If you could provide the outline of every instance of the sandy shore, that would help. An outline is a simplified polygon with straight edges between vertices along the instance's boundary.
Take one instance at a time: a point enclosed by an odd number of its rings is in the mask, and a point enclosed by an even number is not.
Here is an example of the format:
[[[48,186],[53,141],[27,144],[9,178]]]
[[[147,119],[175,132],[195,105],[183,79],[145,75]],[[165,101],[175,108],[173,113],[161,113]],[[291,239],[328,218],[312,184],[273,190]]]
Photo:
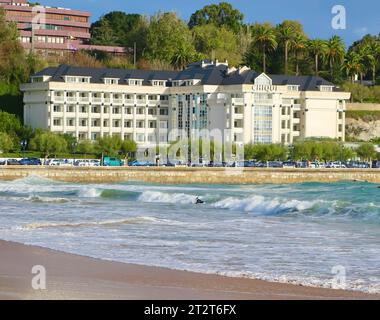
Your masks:
[[[150,299],[207,299],[319,299],[380,299],[380,295],[370,295],[362,293],[306,287],[239,278],[232,278],[159,268],[104,261],[38,247],[24,245],[0,240],[0,299]],[[43,265],[46,269],[46,290],[33,290],[31,285],[32,279],[35,275],[31,273],[32,267],[36,265]]]

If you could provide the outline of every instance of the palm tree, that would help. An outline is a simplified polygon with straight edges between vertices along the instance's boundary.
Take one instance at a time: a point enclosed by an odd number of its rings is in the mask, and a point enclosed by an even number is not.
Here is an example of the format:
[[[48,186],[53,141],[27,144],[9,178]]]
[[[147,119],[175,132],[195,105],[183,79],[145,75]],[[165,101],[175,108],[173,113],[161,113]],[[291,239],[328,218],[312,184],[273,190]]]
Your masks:
[[[267,51],[273,50],[277,48],[278,44],[276,40],[275,30],[274,29],[272,25],[268,23],[264,23],[266,24],[255,24],[253,28],[253,44],[260,48],[262,52],[263,60],[263,71],[265,74],[266,70],[266,57]]]
[[[345,45],[342,39],[338,36],[333,36],[332,38],[327,41],[326,46],[325,57],[328,62],[330,70],[330,75],[332,81],[334,74],[334,66],[338,64],[342,64],[344,60],[345,54]]]
[[[375,42],[368,43],[363,50],[364,53],[365,51],[365,59],[369,65],[370,69],[372,73],[372,79],[374,86],[376,82],[376,72],[378,65],[378,64],[380,57],[380,42],[378,41],[373,41]]]
[[[300,34],[297,34],[297,35],[294,39],[292,44],[295,56],[296,64],[296,74],[298,77],[299,73],[299,63],[300,59],[307,49],[307,39],[304,35]]]
[[[348,78],[349,77],[350,78],[352,83],[354,83],[355,75],[356,75],[360,74],[362,79],[365,70],[364,59],[362,55],[357,52],[353,51],[346,55],[345,61],[343,67]]]
[[[319,74],[319,63],[320,59],[324,57],[326,52],[326,41],[319,39],[315,39],[313,40],[309,40],[308,47],[310,53],[314,56],[315,62],[315,73],[317,77]]]
[[[171,59],[171,63],[174,67],[174,68],[178,70],[183,70],[191,61],[192,63],[195,54],[193,48],[190,47],[185,45],[180,45],[176,50],[173,55]]]
[[[285,64],[284,71],[285,69],[285,74],[288,74],[288,60],[289,50],[293,43],[293,42],[297,35],[297,33],[294,28],[290,26],[285,24],[282,24],[278,26],[278,33],[280,41],[282,41],[284,45],[284,52]]]

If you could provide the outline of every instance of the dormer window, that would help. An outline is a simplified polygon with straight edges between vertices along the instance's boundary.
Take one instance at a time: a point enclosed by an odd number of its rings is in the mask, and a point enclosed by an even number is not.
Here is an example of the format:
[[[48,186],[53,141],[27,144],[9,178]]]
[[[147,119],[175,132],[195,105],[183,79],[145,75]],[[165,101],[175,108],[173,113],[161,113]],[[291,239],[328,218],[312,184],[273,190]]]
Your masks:
[[[165,87],[166,85],[166,81],[164,80],[152,80],[152,86],[156,86]]]
[[[90,81],[91,77],[85,77],[69,76],[65,76],[65,82],[68,83],[90,83]]]
[[[320,91],[325,92],[333,92],[333,86],[332,86],[323,85],[319,86]]]
[[[178,87],[182,85],[183,81],[179,80],[176,80],[172,81],[172,86],[174,87]]]
[[[128,85],[133,86],[142,86],[143,84],[143,80],[141,79],[127,79],[127,81]]]
[[[119,78],[104,78],[104,83],[110,85],[117,85],[119,82]]]
[[[290,91],[297,91],[297,92],[299,91],[299,87],[301,86],[298,85],[287,85],[287,90]]]

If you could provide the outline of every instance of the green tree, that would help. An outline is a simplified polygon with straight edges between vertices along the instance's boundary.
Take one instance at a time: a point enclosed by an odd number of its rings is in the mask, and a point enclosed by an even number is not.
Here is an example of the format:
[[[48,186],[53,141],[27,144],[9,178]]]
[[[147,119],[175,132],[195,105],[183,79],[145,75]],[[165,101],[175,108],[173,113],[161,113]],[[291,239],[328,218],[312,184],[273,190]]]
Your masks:
[[[324,40],[319,39],[315,39],[313,40],[309,40],[308,47],[309,52],[313,55],[315,64],[315,76],[319,76],[320,69],[319,68],[319,64],[321,60],[325,56],[327,48],[326,41]]]
[[[0,111],[0,132],[3,132],[13,136],[15,136],[21,131],[22,125],[20,119],[16,116],[12,114],[2,111]]]
[[[207,24],[194,27],[192,30],[193,39],[195,48],[197,51],[207,58],[213,60],[217,59],[221,61],[228,60],[231,65],[237,65],[241,63],[242,53],[239,49],[238,40],[238,36],[231,31],[225,27],[218,27],[213,24]]]
[[[121,154],[123,155],[125,160],[129,160],[132,158],[133,158],[137,151],[137,144],[135,141],[126,139],[122,141],[120,149]]]
[[[324,56],[327,61],[329,65],[330,75],[330,79],[334,81],[334,72],[337,68],[337,65],[340,68],[339,66],[343,63],[345,56],[345,45],[343,41],[343,39],[338,36],[334,36],[326,42],[326,47]]]
[[[84,154],[86,156],[87,154],[91,154],[95,153],[95,145],[91,140],[85,139],[86,140],[81,140],[78,144],[76,149],[78,153]]]
[[[173,60],[177,52],[177,48],[187,48],[188,52],[188,55],[195,55],[195,50],[192,44],[192,40],[191,33],[184,22],[177,17],[174,13],[164,13],[160,14],[157,14],[151,18],[147,36],[148,42],[148,46],[146,55],[150,60],[157,59],[171,63]]]
[[[284,73],[288,75],[288,73],[289,51],[293,44],[297,36],[297,32],[292,24],[288,24],[286,21],[281,24],[277,26],[277,32],[279,40],[283,44],[284,48]]]
[[[293,48],[295,57],[296,65],[296,75],[298,76],[300,73],[300,60],[304,57],[306,52],[307,52],[307,37],[301,34],[297,34],[295,38],[293,40]]]
[[[220,2],[222,3],[208,5],[197,11],[191,15],[188,25],[191,29],[197,26],[209,24],[213,24],[218,27],[226,27],[236,33],[240,30],[243,24],[244,15],[238,10],[233,8],[231,4],[224,2]]]
[[[30,149],[43,153],[46,160],[52,154],[67,152],[68,148],[65,138],[60,135],[47,131],[48,132],[42,131],[38,131],[35,136],[30,142]]]
[[[0,132],[0,152],[8,152],[13,149],[14,146],[12,138],[6,133],[4,132]]]
[[[96,148],[98,152],[104,155],[111,156],[117,156],[121,149],[122,143],[121,137],[117,135],[114,136],[107,136],[100,138],[97,139],[96,144]]]
[[[252,43],[253,47],[250,49],[258,48],[261,50],[262,58],[262,68],[264,73],[266,72],[267,62],[267,52],[276,49],[278,45],[276,38],[275,28],[269,23],[265,23],[263,24],[255,24],[252,30],[253,36]]]
[[[357,155],[363,160],[368,161],[369,161],[376,157],[377,154],[374,145],[371,143],[362,143],[356,150]]]

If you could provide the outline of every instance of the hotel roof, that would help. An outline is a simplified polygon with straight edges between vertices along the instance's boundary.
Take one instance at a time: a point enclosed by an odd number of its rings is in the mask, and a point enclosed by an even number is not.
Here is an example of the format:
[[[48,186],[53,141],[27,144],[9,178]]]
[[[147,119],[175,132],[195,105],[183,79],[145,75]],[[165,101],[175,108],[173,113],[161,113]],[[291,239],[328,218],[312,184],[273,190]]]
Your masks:
[[[63,82],[65,76],[76,76],[91,77],[90,83],[104,83],[103,78],[119,78],[119,84],[127,84],[127,79],[139,79],[143,80],[143,85],[149,85],[152,80],[167,80],[170,86],[172,81],[181,80],[191,80],[196,79],[201,80],[201,85],[231,85],[254,84],[254,80],[261,74],[249,69],[242,69],[230,70],[227,64],[215,64],[207,62],[195,63],[188,65],[186,69],[178,72],[174,71],[135,70],[121,69],[96,68],[76,67],[61,64],[59,67],[49,67],[33,75],[36,76],[50,76],[52,81],[59,82]],[[272,80],[272,85],[298,85],[301,91],[317,91],[320,85],[336,87],[335,85],[320,77],[310,76],[268,75]]]

